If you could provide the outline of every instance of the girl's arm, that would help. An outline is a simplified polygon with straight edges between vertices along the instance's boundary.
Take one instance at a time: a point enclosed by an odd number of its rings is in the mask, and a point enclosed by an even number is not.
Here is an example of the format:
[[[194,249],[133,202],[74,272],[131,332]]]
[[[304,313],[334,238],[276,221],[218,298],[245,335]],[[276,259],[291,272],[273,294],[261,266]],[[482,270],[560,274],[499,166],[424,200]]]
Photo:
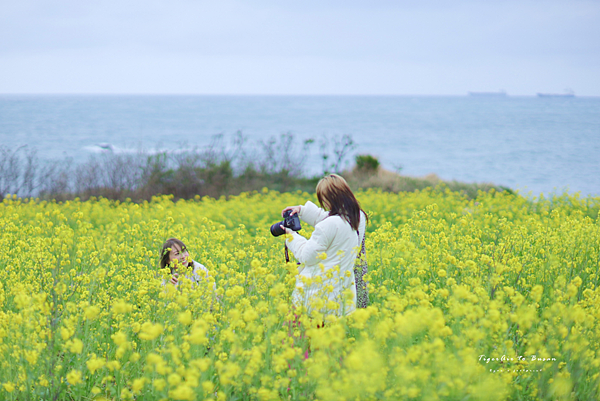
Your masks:
[[[319,223],[329,216],[329,213],[324,210],[320,208],[311,201],[307,201],[306,204],[301,207],[298,215],[301,220],[315,227]]]
[[[329,227],[326,225],[320,224],[316,226],[310,239],[307,239],[295,232],[291,232],[292,239],[286,239],[286,244],[297,260],[302,263],[309,264],[314,264],[318,263],[318,257],[327,250],[331,242],[332,236],[330,230],[335,227]]]

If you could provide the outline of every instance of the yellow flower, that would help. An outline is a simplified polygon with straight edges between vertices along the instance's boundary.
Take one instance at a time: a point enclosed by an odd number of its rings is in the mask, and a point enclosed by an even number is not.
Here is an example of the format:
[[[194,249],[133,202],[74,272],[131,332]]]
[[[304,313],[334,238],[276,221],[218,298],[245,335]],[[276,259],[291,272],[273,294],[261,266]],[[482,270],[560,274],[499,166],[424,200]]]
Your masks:
[[[44,376],[46,375],[43,375],[38,378],[38,384],[43,387],[48,387],[50,383],[48,379]]]
[[[183,384],[178,386],[173,390],[169,390],[169,397],[175,400],[195,400],[195,392],[189,385]]]
[[[575,284],[571,283],[567,286],[567,296],[570,298],[574,297],[578,292],[578,288]]]
[[[189,335],[189,342],[193,344],[204,344],[208,343],[208,339],[206,335],[208,328],[208,324],[203,320],[197,320],[193,325],[191,331]]]
[[[191,324],[192,320],[192,314],[190,310],[186,310],[178,315],[178,320],[181,324],[186,325],[187,325]]]
[[[257,312],[253,309],[248,309],[250,310],[245,311],[243,315],[243,317],[244,321],[249,322],[256,320],[259,316]]]
[[[133,306],[129,304],[122,300],[118,300],[113,303],[113,307],[112,309],[113,313],[118,314],[122,314],[131,312],[133,310]]]
[[[75,338],[66,343],[68,348],[70,352],[78,354],[82,352],[84,344],[83,343],[80,339]]]
[[[327,305],[327,309],[332,310],[336,310],[340,308],[340,304],[334,301],[328,301]]]
[[[125,344],[127,341],[127,335],[121,331],[119,331],[112,335],[111,336],[115,344],[119,346]]]
[[[86,365],[89,371],[93,374],[99,369],[100,369],[105,366],[106,362],[104,359],[97,358],[95,354],[93,354],[91,358],[86,362]]]
[[[204,392],[209,394],[213,391],[214,387],[213,383],[209,381],[205,381],[202,383],[202,387]]]
[[[67,381],[70,385],[76,385],[82,382],[82,373],[78,370],[72,370],[72,371],[68,373],[66,377]]]
[[[150,322],[145,322],[141,327],[140,333],[138,335],[140,339],[145,340],[153,340],[160,336],[163,332],[164,328],[162,324],[158,323],[154,324]]]
[[[539,285],[537,285],[533,287],[531,291],[531,295],[532,299],[538,302],[540,301],[543,294],[543,290],[544,290],[543,286]]]
[[[111,372],[115,370],[119,370],[121,369],[121,365],[119,361],[115,360],[114,360],[106,363],[106,366]]]
[[[98,316],[100,314],[101,310],[98,306],[93,305],[88,307],[85,310],[85,318],[89,320],[95,320]]]
[[[130,390],[128,388],[124,388],[121,392],[121,397],[119,398],[126,400],[134,399],[134,397]]]
[[[61,337],[63,340],[67,340],[69,338],[73,335],[75,331],[74,328],[63,327],[60,329]]]
[[[167,380],[169,384],[169,385],[174,386],[178,385],[182,380],[181,376],[180,375],[176,373],[173,373],[169,375]]]
[[[289,309],[288,305],[284,303],[279,303],[277,306],[277,310],[279,314],[284,315],[288,313]]]
[[[211,361],[207,358],[203,358],[201,359],[195,360],[190,363],[190,365],[197,367],[201,372],[203,372],[207,371],[210,366]]]
[[[153,387],[159,392],[163,390],[167,384],[166,380],[159,378],[160,379],[155,379],[153,382]]]
[[[318,278],[298,279],[298,264],[282,262],[282,238],[273,239],[265,228],[281,207],[316,199],[313,194],[270,191],[246,193],[217,199],[198,196],[189,201],[163,195],[146,202],[117,202],[101,199],[58,202],[20,199],[6,195],[0,206],[2,276],[0,280],[0,350],[4,365],[0,398],[20,398],[32,388],[50,386],[50,373],[72,389],[72,397],[142,399],[146,390],[158,399],[220,399],[243,392],[247,399],[277,399],[286,391],[313,399],[403,399],[466,398],[483,399],[528,398],[541,392],[556,400],[571,397],[576,378],[566,367],[585,366],[592,382],[598,379],[600,360],[594,352],[600,342],[597,326],[598,274],[589,260],[595,260],[600,229],[597,217],[600,198],[562,195],[532,199],[502,191],[483,191],[468,195],[441,187],[410,192],[356,191],[357,200],[372,213],[365,245],[371,269],[368,275],[370,304],[345,317],[323,316],[328,307],[342,309],[355,299],[352,284],[339,294],[326,292],[352,277],[352,272],[315,265]],[[210,271],[209,282],[192,287],[185,279],[178,287],[161,285],[170,272],[156,269],[161,242],[172,236],[182,239]],[[65,354],[49,373],[40,362],[51,339]],[[511,356],[528,356],[527,362],[478,361],[482,352],[488,358]],[[577,398],[594,399],[596,386],[578,386]],[[552,369],[555,363],[559,369],[545,381],[534,379],[544,374],[526,369]],[[523,371],[501,374],[488,371],[508,365]],[[529,361],[531,355],[560,358],[558,362]],[[192,274],[188,266],[179,266],[179,276]],[[345,255],[332,249],[336,260]],[[310,346],[309,359],[303,357]]]

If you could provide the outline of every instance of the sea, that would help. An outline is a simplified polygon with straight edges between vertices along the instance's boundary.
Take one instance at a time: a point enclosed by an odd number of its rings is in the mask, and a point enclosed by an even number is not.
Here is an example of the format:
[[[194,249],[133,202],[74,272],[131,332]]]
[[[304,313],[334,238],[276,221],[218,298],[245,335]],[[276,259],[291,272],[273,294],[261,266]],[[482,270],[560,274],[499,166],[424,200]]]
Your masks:
[[[36,150],[39,158],[49,160],[69,158],[75,163],[85,162],[91,155],[102,153],[167,152],[206,148],[219,136],[230,147],[240,134],[249,143],[262,144],[289,134],[299,146],[309,139],[314,140],[304,166],[304,173],[311,176],[323,173],[323,151],[333,152],[335,143],[346,136],[352,139],[354,145],[345,159],[345,168],[350,168],[356,154],[369,154],[378,158],[383,168],[412,176],[425,176],[433,173],[445,180],[486,183],[509,187],[527,196],[578,193],[582,196],[600,196],[600,97],[561,97],[551,98],[500,96],[220,96],[156,95],[0,95],[0,148],[15,149],[21,146]]]

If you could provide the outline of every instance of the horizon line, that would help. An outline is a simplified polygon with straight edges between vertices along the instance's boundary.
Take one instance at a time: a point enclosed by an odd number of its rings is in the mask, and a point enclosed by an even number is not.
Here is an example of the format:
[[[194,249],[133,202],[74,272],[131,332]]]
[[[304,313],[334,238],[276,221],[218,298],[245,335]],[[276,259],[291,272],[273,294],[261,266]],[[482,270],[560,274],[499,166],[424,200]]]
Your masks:
[[[125,93],[81,92],[43,92],[39,93],[29,92],[19,93],[0,92],[0,96],[192,96],[255,97],[478,97],[470,95],[473,93],[478,94],[495,94],[500,92],[474,91],[469,91],[462,94],[322,94],[266,93],[182,93],[171,93],[167,92],[145,93],[137,93],[133,92]],[[537,92],[534,94],[521,94],[513,95],[503,92],[503,97],[527,97],[537,98],[539,93],[544,93],[555,94],[552,92]],[[595,98],[600,97],[600,95],[574,95],[575,98]],[[556,93],[556,95],[564,95],[561,93]],[[491,98],[495,96],[488,96]]]

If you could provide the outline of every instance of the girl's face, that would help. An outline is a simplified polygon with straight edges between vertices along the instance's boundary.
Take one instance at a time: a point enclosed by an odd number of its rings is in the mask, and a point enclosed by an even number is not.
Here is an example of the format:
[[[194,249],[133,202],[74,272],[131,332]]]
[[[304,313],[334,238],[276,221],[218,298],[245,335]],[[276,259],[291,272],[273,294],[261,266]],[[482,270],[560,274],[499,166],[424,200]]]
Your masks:
[[[170,257],[170,264],[173,268],[177,268],[177,267],[182,265],[186,266],[190,263],[188,262],[189,254],[186,248],[182,250],[178,244],[174,244],[171,246]]]

